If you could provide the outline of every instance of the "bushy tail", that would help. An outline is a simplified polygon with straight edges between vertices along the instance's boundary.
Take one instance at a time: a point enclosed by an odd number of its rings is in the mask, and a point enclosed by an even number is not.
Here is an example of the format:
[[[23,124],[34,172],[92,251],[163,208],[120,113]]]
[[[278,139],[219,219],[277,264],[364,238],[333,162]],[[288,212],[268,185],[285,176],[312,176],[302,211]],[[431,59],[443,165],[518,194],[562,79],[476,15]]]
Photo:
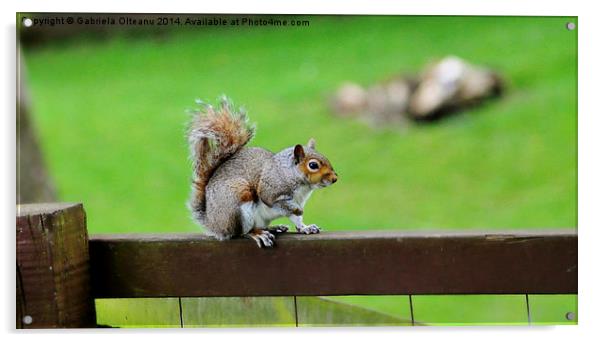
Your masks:
[[[188,139],[190,154],[193,163],[192,192],[188,205],[195,219],[200,223],[204,223],[206,210],[205,188],[214,171],[224,162],[251,140],[254,134],[255,128],[249,121],[243,109],[235,109],[228,97],[222,96],[217,107],[198,101],[196,102],[202,107],[194,111],[192,120],[189,126]]]

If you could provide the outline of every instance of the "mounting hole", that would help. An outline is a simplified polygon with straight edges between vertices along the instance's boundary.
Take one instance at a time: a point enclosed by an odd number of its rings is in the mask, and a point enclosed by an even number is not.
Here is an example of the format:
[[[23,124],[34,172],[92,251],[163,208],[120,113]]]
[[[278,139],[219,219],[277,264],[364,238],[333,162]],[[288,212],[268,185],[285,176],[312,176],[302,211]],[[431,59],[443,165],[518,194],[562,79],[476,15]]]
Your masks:
[[[33,23],[32,19],[26,17],[22,19],[22,22],[25,27],[30,27],[34,24]]]
[[[24,324],[28,325],[32,323],[33,322],[33,318],[29,315],[25,315],[27,316],[24,316],[22,320]]]
[[[575,319],[575,314],[572,312],[567,312],[565,316],[567,320],[571,321]]]
[[[569,30],[574,30],[576,28],[576,24],[572,22],[569,22],[566,24],[566,28]]]

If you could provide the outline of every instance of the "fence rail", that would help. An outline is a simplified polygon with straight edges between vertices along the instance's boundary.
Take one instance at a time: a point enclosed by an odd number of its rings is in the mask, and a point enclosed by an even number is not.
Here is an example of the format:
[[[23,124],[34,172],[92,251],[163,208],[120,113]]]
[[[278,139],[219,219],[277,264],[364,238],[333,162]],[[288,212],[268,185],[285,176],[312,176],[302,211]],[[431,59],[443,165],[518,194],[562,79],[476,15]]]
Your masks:
[[[129,297],[246,296],[335,295],[362,294],[366,295],[403,294],[544,294],[577,292],[577,236],[572,230],[546,230],[542,231],[464,232],[412,232],[396,231],[374,232],[326,232],[315,235],[283,234],[277,238],[277,246],[272,249],[259,249],[252,241],[243,239],[223,242],[195,234],[145,235],[97,235],[90,238],[90,251],[94,296],[100,298]]]
[[[574,229],[486,231],[441,231],[326,232],[316,235],[281,234],[274,249],[259,249],[253,241],[242,239],[222,242],[197,234],[147,234],[95,235],[88,240],[82,204],[19,205],[17,216],[17,327],[82,327],[95,325],[94,298],[268,296],[384,295],[389,294],[577,294],[577,235]]]

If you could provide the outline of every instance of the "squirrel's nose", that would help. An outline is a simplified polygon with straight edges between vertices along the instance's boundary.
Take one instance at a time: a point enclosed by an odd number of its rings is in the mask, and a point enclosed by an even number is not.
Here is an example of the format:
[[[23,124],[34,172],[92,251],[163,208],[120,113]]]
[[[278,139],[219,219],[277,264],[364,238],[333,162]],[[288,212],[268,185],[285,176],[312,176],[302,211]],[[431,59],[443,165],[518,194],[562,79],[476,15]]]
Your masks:
[[[333,184],[337,182],[338,179],[337,176],[335,176],[332,178],[332,182]]]

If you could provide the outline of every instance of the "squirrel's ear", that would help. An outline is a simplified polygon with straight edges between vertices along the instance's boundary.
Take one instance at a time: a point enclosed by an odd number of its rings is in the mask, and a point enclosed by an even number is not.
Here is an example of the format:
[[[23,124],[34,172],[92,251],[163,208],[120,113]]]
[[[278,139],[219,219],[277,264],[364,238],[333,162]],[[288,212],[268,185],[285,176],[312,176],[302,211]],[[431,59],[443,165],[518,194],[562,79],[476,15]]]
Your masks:
[[[297,144],[294,148],[294,159],[296,164],[297,164],[305,157],[305,153],[303,149],[302,145]]]
[[[314,138],[310,138],[307,144],[308,147],[312,149],[315,149],[316,142]]]

